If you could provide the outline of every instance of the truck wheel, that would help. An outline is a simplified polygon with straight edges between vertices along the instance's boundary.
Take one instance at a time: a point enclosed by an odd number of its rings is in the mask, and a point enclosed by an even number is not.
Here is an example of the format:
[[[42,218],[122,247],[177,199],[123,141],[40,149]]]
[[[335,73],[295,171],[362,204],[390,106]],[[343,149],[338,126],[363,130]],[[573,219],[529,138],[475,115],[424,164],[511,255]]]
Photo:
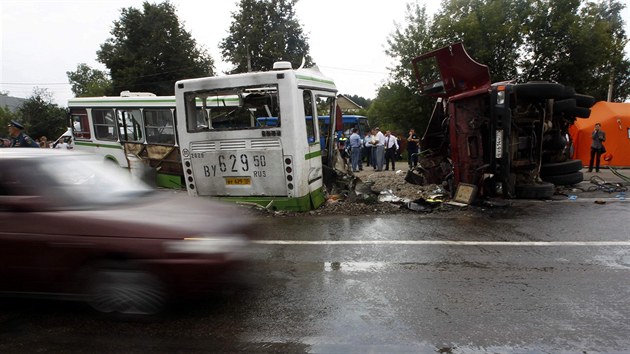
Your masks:
[[[569,160],[562,162],[541,164],[540,176],[554,176],[568,174],[577,172],[581,170],[583,166],[582,160]]]
[[[586,108],[590,108],[596,103],[596,99],[592,96],[580,94],[577,94],[574,96],[576,100],[577,106]]]
[[[576,100],[577,99],[565,99],[563,100],[558,100],[554,101],[553,108],[554,113],[558,113],[568,111],[570,111],[577,107]]]
[[[527,82],[529,83],[518,84],[514,86],[517,97],[527,98],[542,99],[560,99],[564,97],[566,92],[565,86],[560,84],[547,82]]]
[[[515,193],[517,198],[524,199],[547,199],[552,197],[555,191],[555,187],[554,184],[546,182],[542,182],[544,183],[526,184],[515,185]]]
[[[588,108],[580,107],[578,106],[568,112],[565,112],[572,116],[574,116],[578,118],[589,118],[592,111]]]
[[[563,186],[570,185],[574,185],[583,182],[583,174],[580,170],[580,172],[576,172],[567,174],[559,175],[547,176],[541,177],[544,181],[552,183],[555,185],[559,185]]]

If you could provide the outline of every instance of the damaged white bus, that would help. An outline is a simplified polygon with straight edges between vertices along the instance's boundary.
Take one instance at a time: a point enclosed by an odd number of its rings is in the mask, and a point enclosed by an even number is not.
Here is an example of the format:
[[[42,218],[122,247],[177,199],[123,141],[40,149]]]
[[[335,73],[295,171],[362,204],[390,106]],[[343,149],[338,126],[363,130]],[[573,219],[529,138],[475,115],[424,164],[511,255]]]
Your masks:
[[[183,184],[183,173],[176,133],[175,96],[159,96],[149,93],[139,93],[123,91],[120,96],[86,97],[69,99],[68,103],[75,149],[101,155],[106,160],[125,168],[151,171],[151,176],[145,176],[148,182],[167,188],[181,188]]]
[[[319,131],[318,116],[330,115],[333,123],[339,112],[335,109],[337,91],[333,81],[314,69],[292,69],[289,62],[279,62],[274,65],[274,71],[256,72],[178,81],[175,86],[176,105],[179,116],[177,127],[186,188],[191,196],[211,196],[226,200],[255,203],[272,210],[304,211],[319,207],[325,200],[323,188],[324,164],[333,164],[333,142],[329,140],[323,149],[320,144],[320,136],[334,137],[333,131],[327,133]],[[334,129],[335,124],[329,124],[330,129]]]

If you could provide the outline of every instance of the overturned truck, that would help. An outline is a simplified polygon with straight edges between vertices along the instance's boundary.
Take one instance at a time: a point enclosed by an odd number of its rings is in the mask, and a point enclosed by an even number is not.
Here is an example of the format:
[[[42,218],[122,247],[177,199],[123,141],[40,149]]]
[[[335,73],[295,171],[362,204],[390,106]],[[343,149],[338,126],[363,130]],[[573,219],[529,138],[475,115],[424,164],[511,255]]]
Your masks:
[[[581,160],[570,160],[571,143],[568,128],[578,118],[588,118],[595,99],[590,96],[577,94],[573,88],[552,82],[537,82],[517,83],[513,81],[491,83],[488,67],[474,61],[466,52],[461,42],[421,55],[413,60],[414,71],[423,95],[436,97],[437,101],[427,128],[420,143],[421,151],[418,169],[413,172],[421,176],[424,183],[446,184],[453,195],[460,184],[472,185],[479,196],[489,197],[500,196],[507,198],[549,198],[555,193],[555,185],[572,185],[583,181]]]

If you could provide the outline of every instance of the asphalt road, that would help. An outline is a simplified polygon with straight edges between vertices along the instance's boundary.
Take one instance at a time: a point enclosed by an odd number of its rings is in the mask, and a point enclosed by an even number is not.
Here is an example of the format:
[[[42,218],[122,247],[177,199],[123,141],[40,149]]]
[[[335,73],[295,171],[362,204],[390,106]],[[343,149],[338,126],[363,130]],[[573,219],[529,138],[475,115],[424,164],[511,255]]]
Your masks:
[[[518,202],[507,208],[473,208],[445,213],[350,217],[272,217],[260,219],[262,235],[255,242],[246,276],[251,283],[249,290],[222,294],[177,305],[161,318],[124,321],[100,317],[79,305],[65,302],[0,299],[0,352],[170,352],[256,352],[375,353],[413,352],[428,353],[598,353],[627,352],[630,347],[630,202],[609,198],[604,205],[583,197],[577,200]]]

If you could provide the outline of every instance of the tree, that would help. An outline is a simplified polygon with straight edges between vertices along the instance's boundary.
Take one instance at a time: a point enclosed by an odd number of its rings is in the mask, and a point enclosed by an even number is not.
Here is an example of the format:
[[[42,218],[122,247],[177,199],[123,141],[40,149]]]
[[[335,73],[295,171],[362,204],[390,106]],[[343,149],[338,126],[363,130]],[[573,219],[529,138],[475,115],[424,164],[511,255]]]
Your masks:
[[[112,83],[107,73],[103,71],[91,68],[86,63],[82,63],[77,66],[77,70],[73,72],[71,71],[66,72],[69,80],[72,86],[71,89],[76,97],[86,97],[103,96],[112,91],[111,90]]]
[[[390,69],[390,79],[381,88],[369,112],[369,118],[378,121],[385,121],[406,129],[416,118],[415,129],[422,129],[429,118],[434,100],[420,95],[411,66],[412,59],[433,49],[462,41],[473,59],[489,67],[493,81],[516,80],[522,82],[533,80],[556,81],[575,88],[577,92],[588,94],[605,101],[610,86],[613,100],[622,101],[630,96],[630,61],[624,52],[624,48],[628,41],[621,15],[624,5],[616,0],[443,0],[440,11],[430,21],[424,8],[415,3],[408,4],[404,25],[396,24],[396,29],[389,37],[386,52],[396,63]],[[434,76],[439,75],[435,69],[422,68],[423,79],[426,71]],[[418,101],[409,92],[422,97]],[[405,107],[406,112],[400,112],[399,105]]]
[[[414,127],[419,132],[423,131],[428,121],[427,113],[423,111],[423,104],[426,98],[417,94],[417,92],[399,82],[390,82],[379,88],[377,97],[372,103],[368,111],[368,116],[371,126],[380,126],[382,130],[386,129],[401,132],[405,132]]]
[[[28,135],[35,139],[44,136],[54,139],[61,135],[66,130],[69,123],[68,118],[68,111],[64,108],[60,108],[57,104],[53,103],[53,98],[51,93],[45,89],[35,88],[31,97],[26,100],[22,106],[18,109],[17,118],[25,127]]]
[[[181,79],[209,76],[213,76],[214,62],[205,49],[198,47],[196,42],[188,32],[180,24],[172,4],[166,2],[159,4],[151,4],[144,1],[142,10],[131,8],[121,10],[121,19],[114,22],[114,27],[111,32],[112,36],[102,45],[97,53],[98,60],[109,69],[112,81],[112,95],[124,90],[152,92],[159,95],[172,95],[174,91],[174,83]]]
[[[458,42],[464,42],[467,51],[475,60],[488,66],[494,81],[502,81],[517,78],[517,60],[519,56],[519,51],[523,42],[521,28],[528,12],[529,0],[453,0],[444,2],[440,12],[435,15],[431,35],[435,40],[435,47],[441,47]]]
[[[232,13],[233,20],[229,30],[229,34],[219,45],[224,60],[233,64],[232,73],[272,70],[274,61],[290,61],[295,68],[299,67],[304,59],[306,66],[311,66],[313,62],[309,54],[308,38],[304,33],[295,15],[294,6],[298,0],[240,0],[238,12]]]
[[[620,14],[625,5],[613,0],[594,2],[586,2],[579,0],[538,0],[532,3],[530,14],[523,25],[525,43],[523,50],[525,54],[520,60],[519,65],[522,69],[521,81],[551,80],[575,87],[576,91],[594,96],[600,100],[606,100],[610,80],[617,89],[613,98],[622,100],[630,96],[630,90],[627,73],[630,62],[624,58],[623,47],[628,40],[623,29],[624,24]]]
[[[4,107],[0,106],[0,126],[3,127],[7,127],[11,120],[17,119],[18,115],[10,110],[8,107]],[[0,135],[1,136],[5,136],[7,135],[6,128]]]
[[[390,68],[390,76],[388,80],[378,91],[377,96],[370,106],[368,113],[370,124],[377,124],[394,131],[408,131],[411,127],[421,132],[426,125],[434,103],[434,99],[420,95],[418,85],[412,67],[412,59],[423,53],[433,49],[434,39],[430,32],[431,23],[426,13],[426,8],[415,2],[407,5],[405,19],[405,23],[396,25],[395,31],[391,34],[387,41],[388,46],[385,52],[395,61],[395,65]]]

